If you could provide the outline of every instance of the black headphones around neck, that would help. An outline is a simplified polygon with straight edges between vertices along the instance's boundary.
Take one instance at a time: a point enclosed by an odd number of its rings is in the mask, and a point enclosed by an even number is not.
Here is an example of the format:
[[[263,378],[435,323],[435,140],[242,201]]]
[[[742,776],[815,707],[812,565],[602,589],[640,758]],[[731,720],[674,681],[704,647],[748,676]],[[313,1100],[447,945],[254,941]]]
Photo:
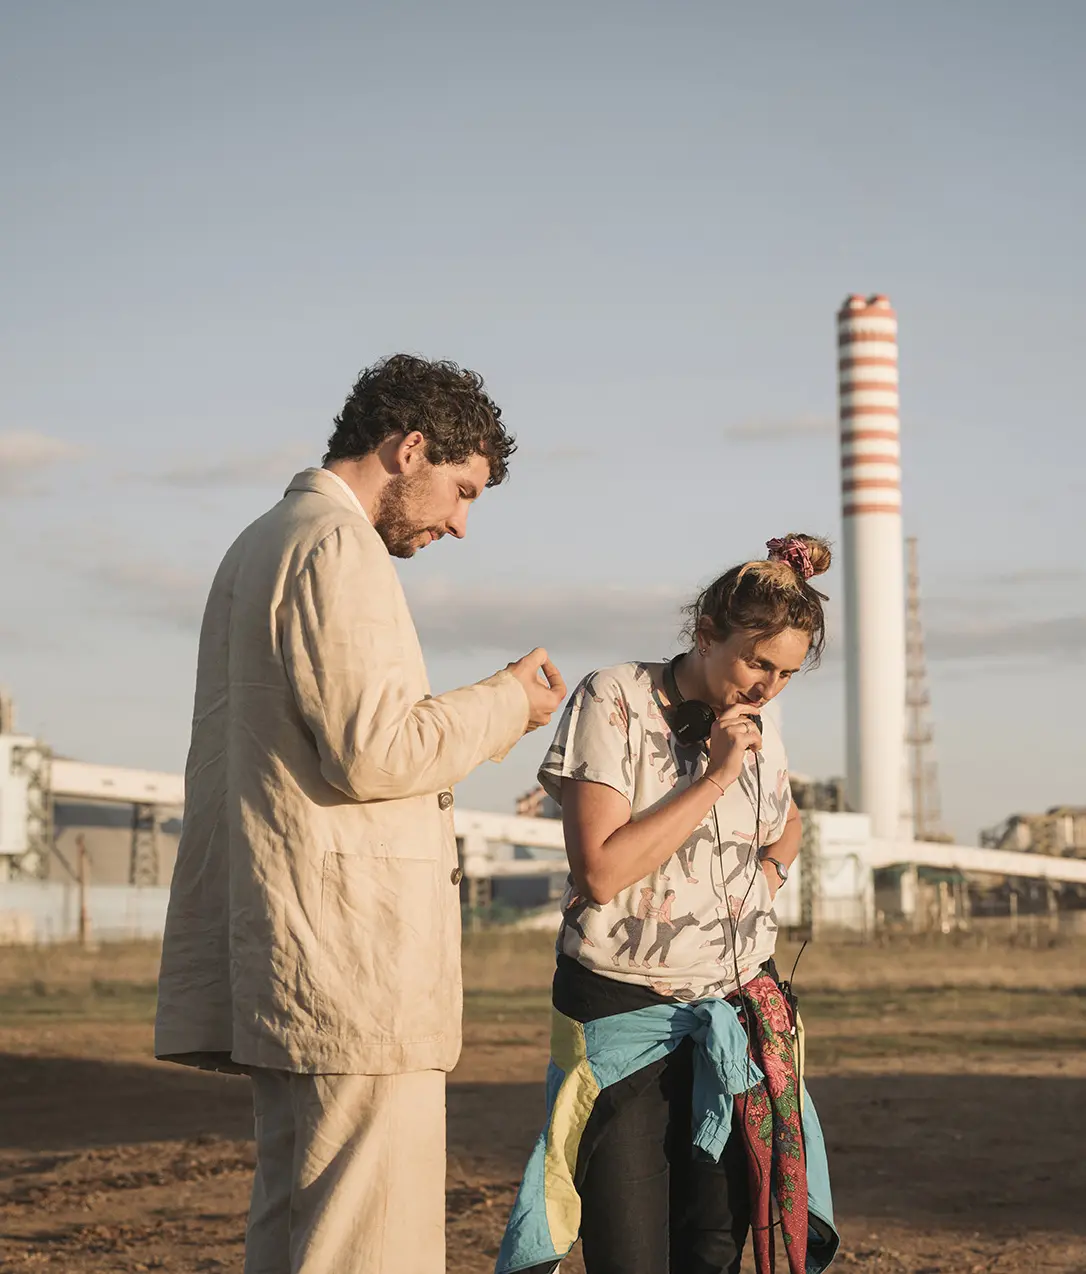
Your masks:
[[[664,711],[665,719],[679,743],[686,747],[695,747],[707,741],[716,718],[716,713],[709,704],[702,701],[685,699],[678,688],[675,671],[678,662],[683,657],[681,653],[665,664],[663,674],[664,689],[670,704]],[[762,731],[762,721],[760,715],[752,715],[748,718]]]

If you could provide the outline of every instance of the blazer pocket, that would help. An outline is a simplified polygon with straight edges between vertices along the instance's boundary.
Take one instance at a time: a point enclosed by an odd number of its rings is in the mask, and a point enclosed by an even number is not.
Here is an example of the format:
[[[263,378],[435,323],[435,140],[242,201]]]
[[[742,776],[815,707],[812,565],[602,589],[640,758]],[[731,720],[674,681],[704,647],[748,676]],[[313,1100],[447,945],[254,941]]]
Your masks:
[[[361,1042],[397,1044],[434,1038],[444,1032],[445,998],[454,988],[443,986],[442,921],[439,910],[437,863],[429,859],[329,853],[323,855],[319,932],[321,1017],[323,1028]]]

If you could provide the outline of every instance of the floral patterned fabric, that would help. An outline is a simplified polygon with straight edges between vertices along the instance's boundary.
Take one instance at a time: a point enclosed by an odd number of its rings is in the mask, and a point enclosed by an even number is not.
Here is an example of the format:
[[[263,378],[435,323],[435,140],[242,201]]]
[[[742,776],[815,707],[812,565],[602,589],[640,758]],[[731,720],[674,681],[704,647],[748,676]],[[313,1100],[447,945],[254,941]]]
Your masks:
[[[558,950],[605,977],[648,986],[661,995],[686,1000],[726,995],[749,980],[774,952],[777,929],[769,889],[754,850],[780,837],[791,802],[786,751],[777,729],[766,716],[761,756],[748,753],[745,769],[708,816],[669,860],[604,906],[579,896],[571,882],[564,899]],[[635,821],[704,775],[707,762],[705,748],[681,746],[667,724],[662,686],[664,663],[629,663],[593,672],[579,685],[571,697],[538,775],[543,788],[560,804],[563,778],[581,779],[608,785],[627,798]]]
[[[800,1068],[793,1011],[777,982],[764,974],[747,983],[741,994],[728,997],[747,1026],[754,1058],[766,1078],[749,1091],[736,1096],[737,1121],[741,1126],[747,1149],[751,1204],[751,1233],[757,1274],[770,1274],[776,1264],[772,1205],[776,1201],[781,1231],[791,1274],[805,1274],[808,1236],[807,1173],[802,1125]]]

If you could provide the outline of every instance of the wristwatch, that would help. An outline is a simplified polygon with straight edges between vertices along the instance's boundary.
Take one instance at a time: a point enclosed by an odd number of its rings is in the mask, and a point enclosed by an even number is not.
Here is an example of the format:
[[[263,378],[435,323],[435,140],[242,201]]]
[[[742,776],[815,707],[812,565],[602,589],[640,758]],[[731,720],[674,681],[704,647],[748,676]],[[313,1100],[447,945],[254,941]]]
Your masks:
[[[773,857],[766,855],[760,861],[772,863],[782,884],[788,881],[788,871],[780,861]]]

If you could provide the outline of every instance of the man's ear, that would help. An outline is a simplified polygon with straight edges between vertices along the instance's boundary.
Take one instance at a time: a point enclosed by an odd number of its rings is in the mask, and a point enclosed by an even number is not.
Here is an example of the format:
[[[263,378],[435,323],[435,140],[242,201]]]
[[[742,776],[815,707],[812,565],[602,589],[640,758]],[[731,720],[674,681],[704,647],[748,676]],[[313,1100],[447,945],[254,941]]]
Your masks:
[[[397,472],[405,474],[416,471],[418,467],[426,458],[426,440],[423,434],[417,429],[403,435],[397,444],[393,453],[394,467]]]

